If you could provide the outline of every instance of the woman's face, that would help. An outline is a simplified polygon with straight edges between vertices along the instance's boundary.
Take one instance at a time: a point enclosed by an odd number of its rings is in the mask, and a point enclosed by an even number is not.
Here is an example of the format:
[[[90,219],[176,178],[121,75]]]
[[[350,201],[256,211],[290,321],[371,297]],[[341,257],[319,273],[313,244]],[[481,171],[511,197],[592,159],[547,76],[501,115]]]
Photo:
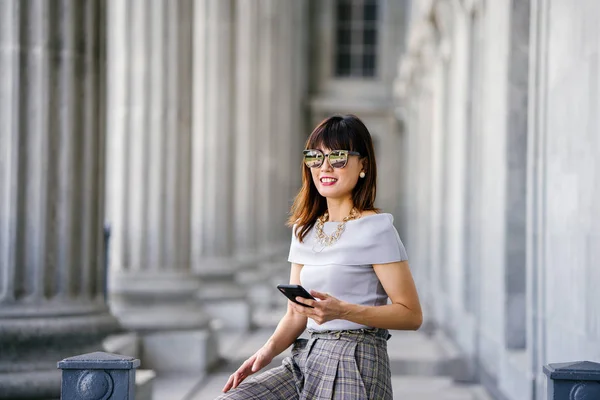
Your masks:
[[[314,183],[319,193],[324,197],[334,199],[350,197],[355,186],[356,186],[360,173],[363,169],[363,163],[358,156],[353,155],[349,155],[347,163],[344,168],[332,168],[326,157],[320,167],[310,169]],[[325,154],[329,154],[331,150],[322,146],[317,148]],[[346,150],[344,149],[333,149],[336,150]]]

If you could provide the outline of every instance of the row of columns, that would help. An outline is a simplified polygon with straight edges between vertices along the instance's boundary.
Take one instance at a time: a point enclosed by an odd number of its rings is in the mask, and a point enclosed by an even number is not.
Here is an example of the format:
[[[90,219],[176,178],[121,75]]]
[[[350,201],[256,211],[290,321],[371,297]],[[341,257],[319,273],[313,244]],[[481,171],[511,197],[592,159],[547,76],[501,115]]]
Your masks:
[[[284,223],[293,193],[299,181],[294,173],[300,160],[290,152],[301,153],[302,99],[302,59],[301,42],[305,4],[301,2],[210,0],[202,2],[162,2],[110,2],[109,67],[109,161],[107,218],[113,228],[111,240],[111,304],[126,326],[135,329],[151,328],[152,324],[165,325],[162,314],[148,307],[148,296],[160,310],[168,303],[165,314],[184,318],[180,302],[187,304],[195,318],[180,322],[186,326],[192,321],[198,327],[206,327],[206,318],[200,318],[198,298],[208,302],[240,297],[243,290],[234,280],[242,266],[254,266],[275,256],[282,258],[280,250],[290,242]],[[164,280],[170,281],[181,302],[172,301],[173,294],[165,291]],[[197,293],[201,280],[212,284]],[[169,321],[168,328],[177,328]],[[175,305],[178,313],[170,312]]]
[[[486,62],[481,33],[481,2],[471,2],[468,10],[448,1],[422,4],[412,23],[407,52],[404,57],[398,79],[399,99],[407,109],[407,129],[410,143],[408,164],[412,166],[410,188],[415,194],[409,209],[415,227],[409,237],[413,251],[412,258],[416,273],[417,285],[423,293],[423,301],[429,315],[427,326],[438,328],[456,344],[467,362],[465,368],[457,373],[465,380],[478,379],[482,373],[478,368],[481,334],[485,327],[486,313],[480,311],[486,307],[479,295],[488,281],[493,283],[494,289],[503,287],[492,279],[483,279],[485,270],[498,271],[482,258],[482,247],[493,228],[489,221],[495,212],[484,199],[482,171],[493,171],[491,175],[500,174],[505,165],[494,165],[490,157],[483,156],[482,132],[489,133],[481,127],[482,105],[494,96],[483,97],[480,88],[486,81],[482,73],[482,63]],[[502,293],[493,293],[492,297],[501,298]],[[506,133],[498,131],[498,137]],[[490,311],[487,315],[498,315]]]
[[[528,75],[530,16],[527,1],[517,8],[498,3],[437,1],[433,2],[416,2],[408,49],[402,61],[398,82],[398,100],[407,110],[406,117],[409,140],[410,190],[415,193],[409,208],[415,227],[408,237],[419,287],[423,289],[424,303],[436,325],[455,342],[469,362],[465,378],[474,379],[490,374],[502,389],[522,394],[525,381],[512,381],[514,376],[524,376],[523,366],[505,362],[507,353],[529,351],[533,344],[526,341],[528,313],[533,309],[527,303],[527,212],[528,135]]]
[[[59,396],[59,377],[55,362],[68,356],[100,349],[102,337],[125,328],[141,332],[207,330],[210,318],[203,310],[203,277],[224,276],[231,283],[242,269],[280,258],[290,236],[284,224],[292,197],[299,184],[300,152],[303,140],[304,42],[307,3],[290,0],[123,1],[119,0],[51,3],[14,1],[0,3],[0,198],[0,398],[51,398]],[[121,326],[106,307],[102,226],[106,220],[112,227],[109,280],[110,306]]]

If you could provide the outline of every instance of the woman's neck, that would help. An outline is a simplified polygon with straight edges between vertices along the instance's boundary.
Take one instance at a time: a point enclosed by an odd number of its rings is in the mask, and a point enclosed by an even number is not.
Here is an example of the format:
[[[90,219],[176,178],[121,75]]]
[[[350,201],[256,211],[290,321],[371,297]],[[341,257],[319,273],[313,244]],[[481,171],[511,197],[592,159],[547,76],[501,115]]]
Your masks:
[[[327,203],[330,222],[340,222],[349,215],[351,211],[354,206],[351,197],[346,199],[327,199]]]

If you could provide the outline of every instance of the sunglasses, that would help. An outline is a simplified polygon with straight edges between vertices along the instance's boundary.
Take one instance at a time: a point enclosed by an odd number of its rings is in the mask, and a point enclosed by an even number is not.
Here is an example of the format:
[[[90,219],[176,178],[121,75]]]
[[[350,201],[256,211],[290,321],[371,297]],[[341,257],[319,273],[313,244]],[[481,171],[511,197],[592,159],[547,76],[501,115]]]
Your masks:
[[[305,165],[310,168],[317,168],[321,167],[323,163],[325,158],[327,158],[329,163],[332,168],[343,168],[347,165],[348,157],[350,155],[360,156],[360,153],[352,151],[342,150],[332,150],[329,154],[324,154],[321,150],[313,149],[308,149],[303,151]]]

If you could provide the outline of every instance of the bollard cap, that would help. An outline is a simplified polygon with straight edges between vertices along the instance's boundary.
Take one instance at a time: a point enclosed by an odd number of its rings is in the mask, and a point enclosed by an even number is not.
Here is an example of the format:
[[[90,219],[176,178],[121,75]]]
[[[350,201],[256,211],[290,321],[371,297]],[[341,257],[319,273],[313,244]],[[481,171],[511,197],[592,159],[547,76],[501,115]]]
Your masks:
[[[58,362],[58,368],[63,369],[82,369],[91,370],[95,369],[106,370],[112,370],[133,369],[139,367],[141,361],[132,357],[102,352],[94,352],[67,358]]]
[[[543,369],[544,373],[551,379],[556,380],[568,380],[591,381],[600,381],[600,363],[585,361],[577,361],[579,362],[559,363],[549,364],[544,366]]]

